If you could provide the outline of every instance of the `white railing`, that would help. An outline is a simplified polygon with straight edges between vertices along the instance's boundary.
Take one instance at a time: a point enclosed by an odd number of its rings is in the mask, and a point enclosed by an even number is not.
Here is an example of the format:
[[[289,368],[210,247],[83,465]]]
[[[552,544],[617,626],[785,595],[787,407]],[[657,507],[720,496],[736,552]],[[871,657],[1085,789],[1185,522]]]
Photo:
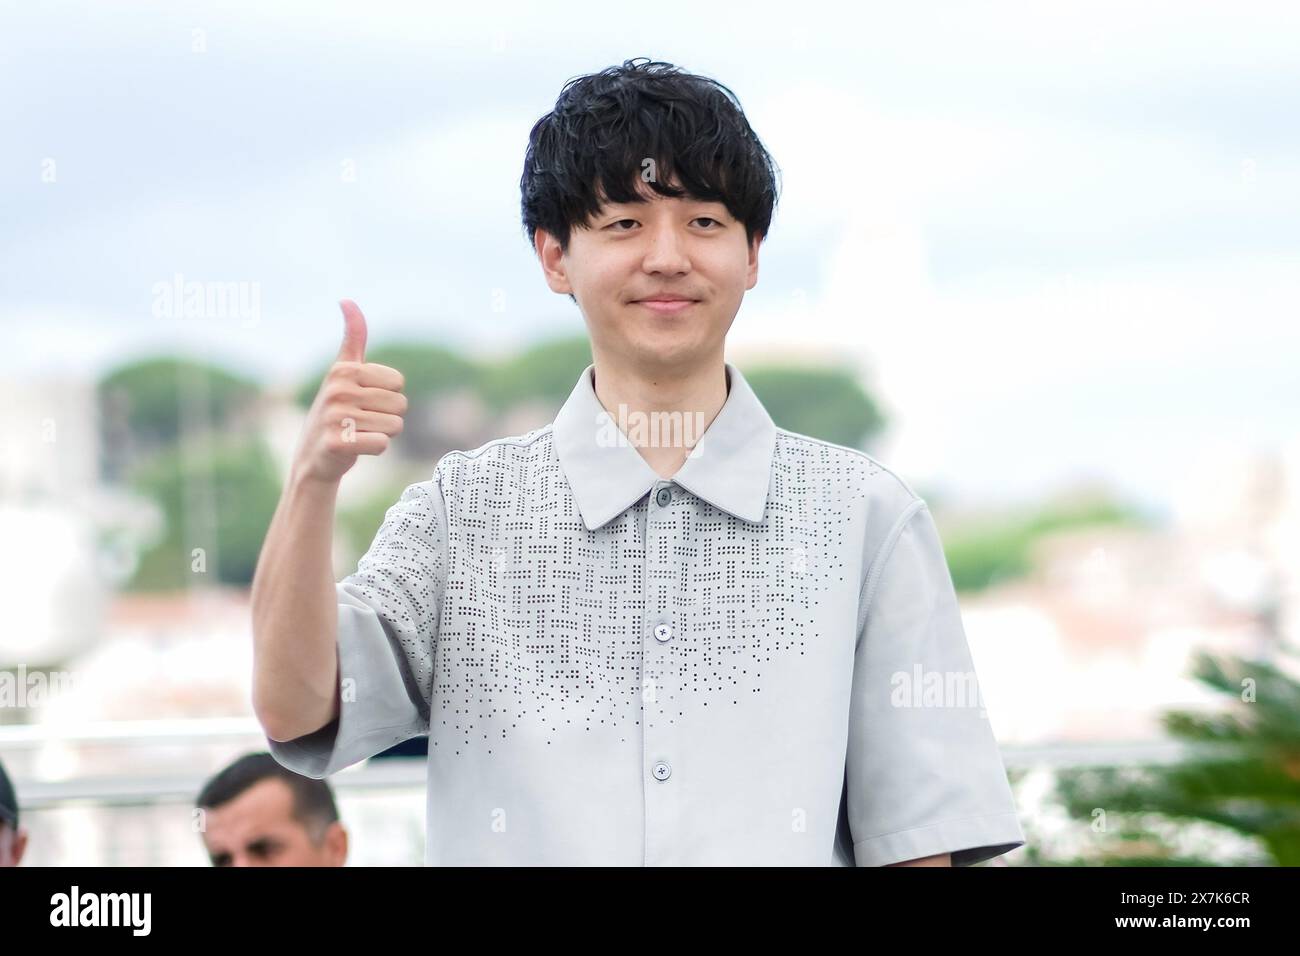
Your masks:
[[[0,754],[37,750],[47,745],[147,747],[154,745],[195,747],[215,743],[245,741],[249,750],[266,750],[266,738],[255,718],[211,718],[207,719],[118,721],[70,726],[34,725],[0,725]],[[14,774],[12,761],[9,767],[24,808],[39,809],[76,801],[117,806],[136,806],[192,800],[209,775],[192,772],[160,775],[132,774],[81,777],[57,780],[29,780]],[[1007,769],[1039,767],[1123,766],[1173,762],[1184,758],[1191,749],[1181,741],[1157,740],[1132,742],[1063,742],[1033,745],[1003,744],[1000,749]],[[424,759],[396,757],[368,761],[330,777],[331,785],[342,791],[376,791],[424,787],[427,767]]]

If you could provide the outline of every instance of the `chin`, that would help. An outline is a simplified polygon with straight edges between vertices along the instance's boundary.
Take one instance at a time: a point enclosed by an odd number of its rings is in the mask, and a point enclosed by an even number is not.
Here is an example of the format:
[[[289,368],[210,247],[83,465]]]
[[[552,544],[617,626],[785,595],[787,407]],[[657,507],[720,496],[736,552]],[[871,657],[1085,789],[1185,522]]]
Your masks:
[[[632,343],[632,350],[646,365],[675,365],[696,355],[706,346],[696,336],[686,337],[673,335],[652,337]]]

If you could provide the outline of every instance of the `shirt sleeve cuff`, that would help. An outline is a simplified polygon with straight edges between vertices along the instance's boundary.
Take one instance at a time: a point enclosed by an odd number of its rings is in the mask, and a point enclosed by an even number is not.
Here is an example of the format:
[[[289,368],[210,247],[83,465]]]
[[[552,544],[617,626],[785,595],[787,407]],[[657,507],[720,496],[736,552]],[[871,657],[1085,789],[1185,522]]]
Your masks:
[[[984,861],[1024,845],[1025,841],[1016,812],[1000,813],[960,818],[872,837],[855,843],[853,848],[856,864],[861,867],[886,865],[951,852],[952,866],[967,866]]]
[[[270,753],[280,764],[304,776],[320,779],[427,731],[427,712],[413,697],[400,659],[400,655],[375,609],[343,585],[337,583],[338,609],[338,656],[340,680],[340,715],[313,733],[282,742],[267,739]]]

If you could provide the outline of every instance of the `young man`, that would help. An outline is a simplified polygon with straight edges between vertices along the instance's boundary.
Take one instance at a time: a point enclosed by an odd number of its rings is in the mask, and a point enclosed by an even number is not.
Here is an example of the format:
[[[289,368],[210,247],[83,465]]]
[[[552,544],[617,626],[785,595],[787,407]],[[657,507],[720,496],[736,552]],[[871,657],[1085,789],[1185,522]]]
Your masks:
[[[340,820],[329,783],[291,772],[267,753],[250,753],[236,760],[207,782],[196,799],[196,808],[203,812],[201,836],[212,866],[223,867],[269,866],[344,866],[348,852],[348,835]]]
[[[567,84],[553,110],[533,127],[521,182],[524,223],[551,289],[576,301],[589,328],[593,358],[552,424],[442,457],[430,479],[407,487],[354,573],[335,585],[328,557],[337,482],[359,455],[383,453],[406,408],[400,372],[364,362],[365,320],[345,301],[346,340],[313,408],[254,583],[255,705],[277,760],[305,775],[324,776],[417,735],[428,734],[428,864],[825,865],[972,864],[1024,843],[999,751],[980,703],[952,583],[930,512],[903,480],[865,453],[777,428],[737,368],[724,361],[724,338],[756,273],[777,193],[774,166],[727,88],[664,64],[634,60]]]

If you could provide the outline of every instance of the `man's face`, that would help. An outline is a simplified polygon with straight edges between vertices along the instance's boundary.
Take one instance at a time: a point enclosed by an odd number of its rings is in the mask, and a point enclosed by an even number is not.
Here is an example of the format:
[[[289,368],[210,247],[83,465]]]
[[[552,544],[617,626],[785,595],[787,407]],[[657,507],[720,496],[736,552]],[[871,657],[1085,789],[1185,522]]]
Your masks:
[[[20,828],[16,829],[7,822],[0,822],[0,867],[15,867],[19,865],[25,850],[27,839],[27,831]]]
[[[573,228],[568,251],[561,255],[557,241],[543,230],[537,230],[535,244],[552,291],[574,294],[587,322],[594,351],[648,369],[677,367],[700,357],[718,355],[746,291],[757,283],[759,235],[748,244],[744,224],[732,217],[723,203],[661,196],[639,181],[638,191],[651,199],[647,203],[605,204],[584,228]],[[697,301],[677,311],[658,310],[639,301],[659,294],[680,295]]]
[[[206,810],[203,837],[206,849],[214,866],[343,866],[346,856],[348,835],[338,821],[331,823],[318,847],[304,825],[293,817],[293,792],[282,780],[272,778],[258,782],[227,803]]]

